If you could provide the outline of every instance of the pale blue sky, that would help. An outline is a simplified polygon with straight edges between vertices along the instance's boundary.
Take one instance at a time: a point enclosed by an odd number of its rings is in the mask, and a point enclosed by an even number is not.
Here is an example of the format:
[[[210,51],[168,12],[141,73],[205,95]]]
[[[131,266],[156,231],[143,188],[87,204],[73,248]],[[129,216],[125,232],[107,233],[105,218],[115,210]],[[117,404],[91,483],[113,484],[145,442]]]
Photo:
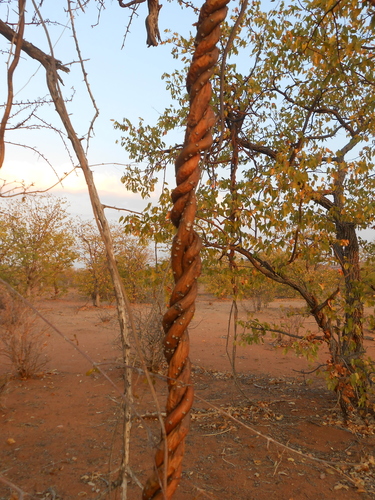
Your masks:
[[[147,3],[141,4],[130,28],[125,47],[121,49],[130,11],[119,7],[117,1],[106,2],[106,9],[101,12],[99,25],[92,27],[97,22],[97,9],[93,0],[84,14],[80,12],[75,21],[83,58],[88,59],[85,64],[92,90],[101,114],[95,124],[95,137],[91,140],[88,157],[90,164],[113,163],[127,163],[128,159],[124,150],[115,141],[120,138],[120,132],[114,130],[112,119],[121,121],[124,116],[135,121],[142,116],[148,123],[153,123],[171,100],[161,77],[164,72],[171,72],[178,63],[172,56],[170,44],[147,48],[146,41],[145,18],[147,14]],[[9,181],[24,179],[27,183],[32,179],[38,187],[45,188],[57,179],[50,167],[33,152],[19,147],[7,146],[6,159],[0,177]],[[42,152],[51,162],[59,175],[71,168],[69,158],[61,141],[57,135],[47,130],[8,131],[6,140],[17,143],[26,143]],[[120,165],[92,167],[103,203],[139,210],[144,206],[144,202],[136,195],[126,192],[120,181],[123,169]],[[78,64],[73,64],[70,74],[61,73],[64,82],[63,91],[67,98],[75,94],[68,106],[73,124],[78,134],[85,135],[94,113],[82,83],[82,77]],[[46,19],[58,19],[61,25],[49,28],[56,58],[65,63],[77,61],[70,29],[64,27],[68,20],[64,11],[65,1],[44,2],[42,13]],[[44,69],[24,55],[15,75],[15,90],[17,100],[32,100],[47,94]],[[196,30],[192,25],[197,19],[191,9],[183,9],[176,3],[165,2],[160,13],[160,29],[162,38],[166,39],[165,28],[187,35]],[[91,217],[91,210],[82,176],[74,174],[62,185],[52,190],[54,194],[68,198],[71,204],[71,212],[86,219]],[[48,53],[48,46],[42,27],[25,26],[25,38]],[[37,113],[58,128],[62,128],[52,106],[48,106]],[[0,84],[5,96],[6,82],[5,61],[3,57]],[[0,7],[0,17],[6,20],[7,8],[3,3]],[[118,212],[108,212],[109,219],[118,219]],[[1,39],[0,49],[6,49],[6,41]],[[11,21],[16,18],[11,12]]]

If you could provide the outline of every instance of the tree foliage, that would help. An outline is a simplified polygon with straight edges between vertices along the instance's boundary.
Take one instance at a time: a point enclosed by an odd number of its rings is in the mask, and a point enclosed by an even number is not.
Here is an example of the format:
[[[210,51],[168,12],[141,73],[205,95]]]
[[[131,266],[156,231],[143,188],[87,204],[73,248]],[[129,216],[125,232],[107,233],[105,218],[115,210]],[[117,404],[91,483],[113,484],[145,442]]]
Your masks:
[[[79,260],[84,267],[77,271],[77,285],[84,295],[90,296],[95,306],[100,306],[101,300],[113,300],[113,287],[107,263],[104,244],[95,225],[90,222],[81,222],[76,228],[77,243],[79,250]],[[150,260],[150,253],[148,247],[134,238],[125,235],[123,227],[117,224],[111,224],[111,231],[114,248],[114,252],[120,275],[129,298],[131,302],[140,302],[146,300],[148,291],[145,285],[145,280]]]
[[[20,200],[3,202],[0,206],[1,217],[0,224],[0,253],[1,257],[0,270],[0,276],[14,286],[21,292],[30,296],[53,289],[55,294],[59,293],[59,280],[66,270],[71,268],[77,256],[74,246],[74,237],[71,230],[70,221],[66,208],[66,201],[50,196],[43,196],[39,197],[30,197]]]
[[[305,300],[331,352],[331,358],[327,367],[331,387],[335,389],[345,413],[357,404],[369,406],[370,365],[364,357],[363,338],[363,306],[365,286],[360,274],[360,241],[357,230],[372,228],[375,216],[373,197],[375,182],[373,161],[375,132],[374,54],[375,46],[373,8],[356,1],[344,0],[334,3],[304,0],[278,3],[270,9],[257,0],[250,3],[230,46],[226,44],[232,29],[227,25],[222,52],[227,60],[214,79],[218,117],[216,138],[202,166],[205,177],[198,189],[199,205],[198,227],[207,248],[216,249],[233,263],[238,254],[245,258],[263,275],[298,292]],[[165,226],[169,208],[166,202],[169,192],[165,173],[182,146],[174,143],[171,130],[182,125],[186,115],[187,94],[183,86],[183,72],[177,72],[164,77],[174,102],[159,118],[155,125],[133,124],[127,119],[115,126],[123,132],[121,142],[137,165],[128,169],[123,178],[124,185],[147,196],[159,180],[163,180],[162,195],[157,206],[149,206],[142,216],[132,216],[124,219],[126,230],[142,233],[145,223]],[[316,275],[313,281],[305,269],[319,266],[336,270],[335,288],[325,288]],[[174,56],[186,63],[193,48],[192,42],[175,34],[170,37]]]

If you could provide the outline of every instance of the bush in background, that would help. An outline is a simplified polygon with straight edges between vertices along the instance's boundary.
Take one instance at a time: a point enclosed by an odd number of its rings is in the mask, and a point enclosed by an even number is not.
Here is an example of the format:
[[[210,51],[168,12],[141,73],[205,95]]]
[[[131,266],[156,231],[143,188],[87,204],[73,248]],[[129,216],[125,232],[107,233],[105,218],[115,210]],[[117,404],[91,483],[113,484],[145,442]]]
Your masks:
[[[0,356],[7,358],[17,375],[22,378],[30,378],[42,371],[48,360],[43,351],[46,344],[46,330],[41,324],[40,320],[21,300],[14,298],[4,289],[0,289]]]

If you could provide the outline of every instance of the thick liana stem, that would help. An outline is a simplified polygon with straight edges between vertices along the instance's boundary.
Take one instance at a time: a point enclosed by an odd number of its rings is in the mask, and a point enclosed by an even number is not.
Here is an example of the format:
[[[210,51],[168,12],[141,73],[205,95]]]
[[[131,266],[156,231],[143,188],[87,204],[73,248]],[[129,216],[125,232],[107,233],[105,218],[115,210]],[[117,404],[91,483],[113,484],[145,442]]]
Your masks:
[[[216,119],[215,113],[210,106],[211,88],[210,80],[219,56],[219,50],[216,46],[221,34],[220,24],[226,17],[228,0],[207,0],[202,7],[197,25],[197,33],[195,41],[195,50],[187,78],[187,88],[190,98],[190,107],[187,124],[184,146],[175,163],[177,187],[172,192],[173,207],[170,218],[177,229],[172,245],[172,269],[174,276],[175,286],[170,299],[170,306],[163,319],[165,355],[169,365],[168,372],[168,395],[165,424],[166,440],[161,443],[156,453],[154,474],[148,479],[143,491],[143,500],[171,499],[180,481],[185,439],[189,429],[190,411],[193,401],[193,388],[191,378],[191,366],[189,358],[189,345],[188,326],[194,314],[197,291],[197,282],[201,269],[201,262],[199,254],[201,247],[201,239],[193,229],[196,210],[196,201],[195,190],[200,178],[199,162],[201,157],[201,152],[209,148],[213,141],[211,131]]]

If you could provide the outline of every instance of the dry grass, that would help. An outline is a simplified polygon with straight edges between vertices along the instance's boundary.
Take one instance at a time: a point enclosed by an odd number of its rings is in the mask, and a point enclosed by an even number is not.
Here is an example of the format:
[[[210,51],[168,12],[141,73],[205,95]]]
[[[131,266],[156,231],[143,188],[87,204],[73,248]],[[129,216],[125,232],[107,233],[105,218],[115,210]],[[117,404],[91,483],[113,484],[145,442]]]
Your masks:
[[[12,297],[5,289],[0,289],[0,355],[8,359],[17,376],[24,378],[29,378],[40,372],[44,367],[48,360],[43,351],[46,344],[46,329],[42,326],[40,321],[32,311],[19,299]]]
[[[163,316],[161,306],[156,302],[147,308],[143,307],[134,311],[134,317],[136,325],[137,334],[140,341],[142,352],[148,369],[153,373],[161,372],[166,363],[164,356],[163,346],[164,332],[162,325],[162,320]]]

